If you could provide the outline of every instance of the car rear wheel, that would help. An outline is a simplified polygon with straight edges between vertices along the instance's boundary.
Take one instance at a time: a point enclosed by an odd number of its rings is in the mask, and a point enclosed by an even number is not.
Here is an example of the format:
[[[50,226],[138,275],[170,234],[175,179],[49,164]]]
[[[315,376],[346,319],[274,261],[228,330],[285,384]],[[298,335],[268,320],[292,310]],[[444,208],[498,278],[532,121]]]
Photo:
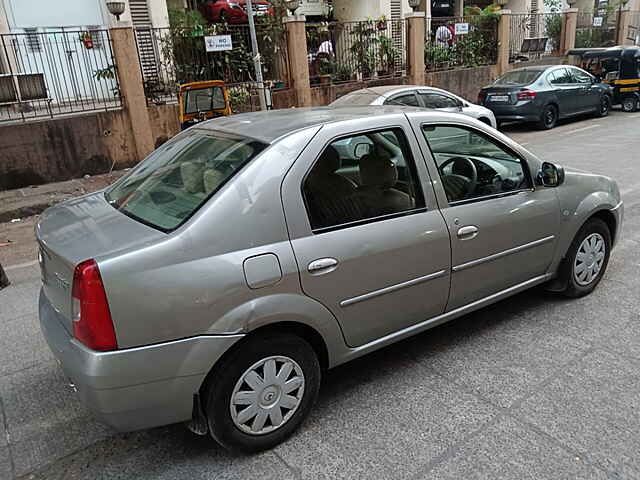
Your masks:
[[[604,221],[598,218],[592,218],[584,224],[576,235],[571,245],[564,261],[562,274],[566,281],[566,287],[563,294],[569,297],[578,297],[586,295],[593,291],[602,278],[608,264],[611,246],[611,234],[608,227]]]
[[[558,112],[557,108],[553,105],[547,105],[543,110],[540,119],[538,123],[539,128],[547,130],[554,128],[557,122],[558,118]]]
[[[626,95],[622,100],[622,110],[625,112],[633,112],[637,110],[638,108],[638,100],[637,96],[633,95]]]
[[[312,347],[303,338],[287,334],[269,334],[248,339],[212,371],[206,396],[206,411],[210,432],[213,438],[226,448],[247,452],[255,452],[271,448],[288,438],[307,416],[318,395],[321,373],[318,359]]]
[[[605,117],[609,115],[611,108],[611,103],[612,105],[611,99],[609,95],[602,95],[600,99],[599,110],[598,108],[597,115],[599,117]]]

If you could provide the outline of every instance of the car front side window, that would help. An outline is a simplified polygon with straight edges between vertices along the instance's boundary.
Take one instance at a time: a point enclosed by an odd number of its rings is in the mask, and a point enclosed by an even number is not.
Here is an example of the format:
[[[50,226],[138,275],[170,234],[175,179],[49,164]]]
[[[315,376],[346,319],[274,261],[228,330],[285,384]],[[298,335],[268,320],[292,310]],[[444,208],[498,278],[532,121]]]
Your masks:
[[[533,187],[524,162],[507,148],[483,133],[467,127],[448,125],[423,125],[422,130],[434,158],[449,203],[474,200],[513,192]]]
[[[305,178],[302,189],[306,207],[312,230],[316,233],[322,231],[378,218],[386,218],[390,215],[404,214],[415,211],[422,211],[425,207],[425,200],[420,186],[414,161],[405,135],[400,128],[392,128],[343,137],[332,142],[322,152]]]

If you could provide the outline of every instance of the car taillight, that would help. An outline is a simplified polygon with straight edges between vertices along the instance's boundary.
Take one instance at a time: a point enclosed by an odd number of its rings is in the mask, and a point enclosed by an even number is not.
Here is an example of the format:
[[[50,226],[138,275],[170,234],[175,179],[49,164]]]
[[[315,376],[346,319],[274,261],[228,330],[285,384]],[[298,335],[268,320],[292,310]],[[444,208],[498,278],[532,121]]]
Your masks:
[[[517,99],[520,100],[530,100],[535,98],[536,96],[536,92],[531,90],[524,90],[517,93]]]
[[[480,91],[478,95],[478,104],[483,104],[486,97],[486,92],[482,91]]]
[[[104,287],[98,267],[94,259],[90,259],[77,265],[74,272],[72,292],[72,316],[74,337],[89,348],[100,351],[109,351],[118,349],[114,328]]]

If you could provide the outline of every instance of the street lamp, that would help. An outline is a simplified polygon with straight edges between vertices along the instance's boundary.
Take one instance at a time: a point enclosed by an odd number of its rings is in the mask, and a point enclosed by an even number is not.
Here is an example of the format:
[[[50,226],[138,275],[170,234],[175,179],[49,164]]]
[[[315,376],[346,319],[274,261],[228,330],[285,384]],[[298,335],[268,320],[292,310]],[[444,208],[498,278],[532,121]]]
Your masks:
[[[290,10],[292,15],[295,15],[295,10],[299,8],[300,4],[300,0],[286,0],[285,3],[286,8]]]
[[[125,2],[106,1],[106,5],[110,13],[114,15],[118,22],[120,19],[120,15],[124,14],[125,8]]]
[[[412,9],[415,12],[417,8],[418,8],[420,4],[420,0],[409,0],[409,5]]]

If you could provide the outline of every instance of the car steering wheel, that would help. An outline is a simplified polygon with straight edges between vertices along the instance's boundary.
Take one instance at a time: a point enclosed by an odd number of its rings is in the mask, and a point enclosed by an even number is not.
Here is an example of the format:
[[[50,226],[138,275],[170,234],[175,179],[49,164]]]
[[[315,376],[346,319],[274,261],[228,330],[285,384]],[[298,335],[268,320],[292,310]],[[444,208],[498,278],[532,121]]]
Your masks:
[[[468,158],[460,156],[456,156],[448,159],[439,166],[439,170],[442,176],[445,176],[444,170],[448,165],[453,163],[457,161],[462,161],[469,165],[472,174],[471,178],[457,174],[453,174],[464,178],[469,180],[470,183],[469,188],[469,193],[475,192],[477,186],[478,180],[478,176],[477,169],[473,161]]]

